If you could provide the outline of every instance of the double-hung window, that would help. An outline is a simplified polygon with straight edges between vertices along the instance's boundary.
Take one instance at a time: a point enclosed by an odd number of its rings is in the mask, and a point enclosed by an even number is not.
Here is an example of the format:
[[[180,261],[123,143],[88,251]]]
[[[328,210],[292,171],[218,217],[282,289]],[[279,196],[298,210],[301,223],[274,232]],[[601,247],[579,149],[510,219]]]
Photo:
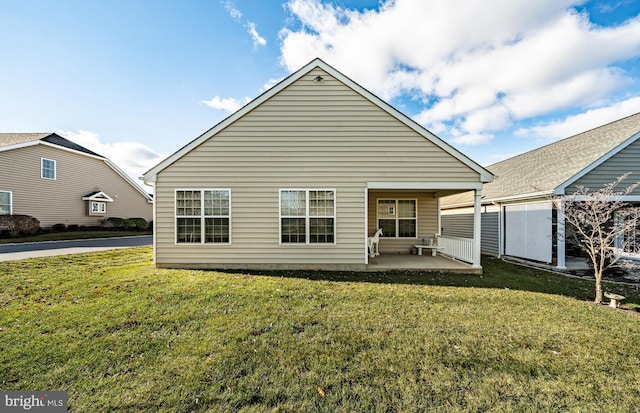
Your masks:
[[[11,215],[12,213],[12,193],[7,191],[0,191],[0,215]]]
[[[45,179],[56,180],[56,161],[51,159],[41,158],[41,178]]]
[[[231,239],[230,229],[231,209],[230,189],[197,189],[195,190],[175,190],[176,238],[176,243],[208,243],[229,244]]]
[[[413,199],[378,199],[377,212],[378,228],[383,229],[383,236],[389,238],[417,238],[417,200]]]
[[[618,248],[622,254],[638,256],[640,255],[640,227],[638,224],[640,223],[639,210],[636,208],[630,208],[626,209],[621,209],[615,212],[615,223],[622,229],[620,237],[615,242],[617,248]]]
[[[322,189],[318,190],[293,189],[280,190],[280,240],[282,244],[335,244],[335,190]]]
[[[90,204],[91,210],[90,215],[102,215],[106,214],[106,204],[107,203],[103,202],[92,201]]]

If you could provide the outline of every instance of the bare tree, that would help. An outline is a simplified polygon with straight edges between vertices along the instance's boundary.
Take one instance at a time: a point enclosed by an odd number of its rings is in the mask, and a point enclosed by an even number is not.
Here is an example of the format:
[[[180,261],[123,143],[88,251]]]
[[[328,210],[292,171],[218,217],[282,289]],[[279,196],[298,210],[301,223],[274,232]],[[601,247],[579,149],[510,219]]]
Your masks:
[[[578,247],[585,252],[593,268],[596,286],[595,303],[601,303],[603,293],[601,284],[603,273],[608,269],[614,266],[621,267],[628,270],[637,268],[637,262],[622,252],[640,252],[636,233],[640,219],[640,208],[634,207],[623,199],[639,186],[640,182],[626,186],[620,185],[631,173],[627,173],[619,177],[614,181],[593,192],[583,186],[579,186],[575,193],[558,198],[553,199],[555,208],[564,216],[565,228],[565,239],[558,239],[559,243],[565,241]]]

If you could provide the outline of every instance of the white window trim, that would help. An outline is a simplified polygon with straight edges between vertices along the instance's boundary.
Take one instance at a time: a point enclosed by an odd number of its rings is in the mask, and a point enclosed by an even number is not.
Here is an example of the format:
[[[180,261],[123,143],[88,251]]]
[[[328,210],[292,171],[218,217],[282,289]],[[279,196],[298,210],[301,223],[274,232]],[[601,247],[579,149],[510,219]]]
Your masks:
[[[625,250],[625,244],[626,242],[624,233],[617,237],[614,241],[615,254],[621,258],[624,259],[640,260],[640,252],[631,252]],[[614,215],[614,221],[615,225],[620,225],[621,218],[617,210]],[[640,231],[637,227],[634,232],[640,232]],[[630,208],[634,208],[633,206]]]
[[[94,216],[95,215],[106,215],[107,211],[107,205],[105,201],[90,201],[90,215]],[[101,206],[102,206],[102,211],[94,211],[94,205]]]
[[[379,218],[379,201],[395,201],[395,206],[396,214],[395,218],[396,226],[395,230],[396,236],[392,237],[387,236],[387,234],[383,234],[383,237],[391,239],[418,239],[419,229],[418,198],[376,198],[376,227],[379,228],[379,220],[382,218]],[[416,225],[416,237],[399,237],[399,222],[400,218],[397,216],[398,206],[398,201],[415,201],[416,213],[415,219]],[[402,219],[408,219],[407,217]]]
[[[205,245],[209,246],[214,245],[232,245],[232,194],[231,189],[227,188],[176,188],[174,191],[173,205],[174,203],[174,244],[182,246]],[[197,191],[201,192],[201,196],[200,200],[201,204],[201,214],[199,217],[201,220],[201,224],[200,228],[201,232],[200,243],[190,242],[178,242],[178,218],[198,218],[198,216],[177,215],[177,191]],[[204,197],[203,193],[206,191],[227,191],[229,195],[229,216],[204,215]],[[229,241],[225,243],[219,242],[205,242],[205,218],[229,218]]]
[[[55,180],[57,179],[57,164],[56,160],[54,160],[42,157],[41,160],[41,177],[42,179]],[[53,178],[47,177],[44,176],[44,162],[45,160],[53,163]]]
[[[278,237],[279,245],[284,246],[312,246],[316,247],[329,246],[335,246],[337,243],[337,220],[336,216],[337,212],[337,192],[335,188],[280,188],[279,190],[278,207],[279,211],[278,226],[279,230]],[[282,216],[282,191],[305,191],[305,243],[282,243],[282,218],[295,218],[292,216]],[[312,191],[332,191],[334,204],[333,212],[333,216],[315,216],[312,218],[333,218],[333,242],[321,243],[310,243],[310,233],[309,229],[310,219],[311,218],[309,214],[310,210],[309,193]]]
[[[13,215],[13,196],[12,191],[4,191],[0,190],[0,192],[9,194],[9,215]]]

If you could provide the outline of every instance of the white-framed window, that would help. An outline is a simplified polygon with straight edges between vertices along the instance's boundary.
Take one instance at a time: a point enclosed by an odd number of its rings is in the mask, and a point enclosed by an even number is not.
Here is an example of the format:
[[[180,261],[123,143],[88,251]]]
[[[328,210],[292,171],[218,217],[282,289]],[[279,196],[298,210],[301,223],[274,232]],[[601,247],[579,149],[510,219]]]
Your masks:
[[[231,191],[227,189],[177,189],[175,195],[176,239],[176,243],[190,243],[203,244],[207,243],[230,244],[231,240]]]
[[[12,192],[8,191],[0,191],[0,215],[11,215],[12,213]]]
[[[640,226],[637,225],[640,223],[639,210],[635,207],[616,211],[614,220],[615,220],[616,225],[623,225],[626,227],[619,238],[615,240],[615,247],[618,248],[619,252],[626,256],[640,257]]]
[[[41,178],[55,180],[56,178],[56,161],[51,159],[41,158]]]
[[[383,236],[387,238],[417,238],[417,199],[378,199],[377,206],[377,214],[378,228],[383,229]]]
[[[280,189],[280,244],[335,244],[336,240],[336,210],[335,206],[336,194],[335,189]]]
[[[102,202],[92,201],[90,204],[90,211],[91,215],[102,215],[106,214],[106,202]]]

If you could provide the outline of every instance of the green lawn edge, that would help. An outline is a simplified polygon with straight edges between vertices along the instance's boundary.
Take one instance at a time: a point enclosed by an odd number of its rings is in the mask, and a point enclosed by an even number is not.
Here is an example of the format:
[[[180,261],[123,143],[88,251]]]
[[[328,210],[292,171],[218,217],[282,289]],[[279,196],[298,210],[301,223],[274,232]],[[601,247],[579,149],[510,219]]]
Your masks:
[[[0,238],[0,245],[5,244],[57,241],[84,239],[107,238],[115,237],[136,236],[151,235],[151,232],[143,231],[87,231],[89,232],[80,231],[76,232],[72,231],[70,232],[54,232],[29,236],[13,238]]]

